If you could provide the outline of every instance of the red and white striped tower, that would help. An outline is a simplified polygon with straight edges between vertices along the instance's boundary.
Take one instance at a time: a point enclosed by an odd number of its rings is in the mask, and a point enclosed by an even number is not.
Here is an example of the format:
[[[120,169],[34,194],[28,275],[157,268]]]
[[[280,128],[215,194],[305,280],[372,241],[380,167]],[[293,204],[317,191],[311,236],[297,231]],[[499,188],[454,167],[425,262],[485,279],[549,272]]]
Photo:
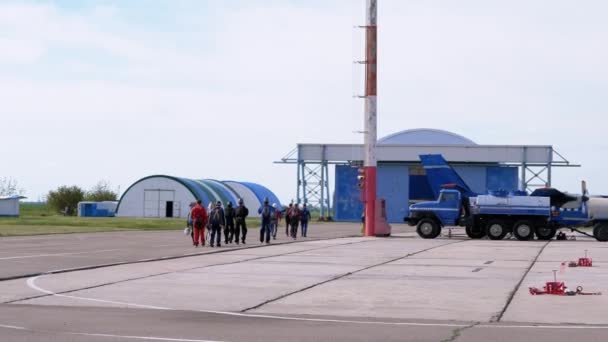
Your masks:
[[[364,143],[365,155],[364,165],[365,171],[365,236],[375,236],[376,211],[375,213],[377,191],[376,188],[377,184],[376,169],[377,163],[376,154],[377,132],[377,0],[367,0],[366,44],[365,101]]]

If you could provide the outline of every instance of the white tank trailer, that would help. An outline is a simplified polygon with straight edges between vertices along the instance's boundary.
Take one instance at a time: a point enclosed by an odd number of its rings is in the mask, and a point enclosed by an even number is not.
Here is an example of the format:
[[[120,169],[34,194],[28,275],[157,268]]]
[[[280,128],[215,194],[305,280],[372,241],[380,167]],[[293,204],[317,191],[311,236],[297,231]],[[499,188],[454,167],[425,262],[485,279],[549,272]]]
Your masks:
[[[593,220],[608,220],[608,198],[597,198],[593,197],[588,199],[588,203],[589,217]]]

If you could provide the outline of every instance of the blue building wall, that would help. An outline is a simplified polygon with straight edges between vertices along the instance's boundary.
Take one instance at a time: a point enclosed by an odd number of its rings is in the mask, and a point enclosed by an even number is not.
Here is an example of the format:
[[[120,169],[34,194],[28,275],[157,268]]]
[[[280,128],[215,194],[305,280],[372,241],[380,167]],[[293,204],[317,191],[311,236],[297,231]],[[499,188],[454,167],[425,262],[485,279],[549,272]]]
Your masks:
[[[419,200],[431,200],[435,199],[435,195],[430,185],[426,176],[424,175],[409,175],[409,198]]]
[[[363,206],[360,200],[360,190],[357,185],[357,179],[358,173],[357,168],[346,165],[336,165],[335,170],[335,178],[334,207],[334,218],[338,221],[360,221],[363,208]]]
[[[379,165],[377,172],[377,194],[379,198],[384,198],[386,207],[387,219],[390,222],[403,222],[403,218],[408,214],[409,200],[409,193],[410,182],[409,167],[404,164]]]
[[[466,166],[454,166],[453,168],[473,191],[477,193],[486,193],[486,172],[487,166]]]
[[[487,190],[504,190],[511,191],[518,190],[518,167],[504,167],[499,166],[495,167],[487,167],[487,175],[486,184]]]

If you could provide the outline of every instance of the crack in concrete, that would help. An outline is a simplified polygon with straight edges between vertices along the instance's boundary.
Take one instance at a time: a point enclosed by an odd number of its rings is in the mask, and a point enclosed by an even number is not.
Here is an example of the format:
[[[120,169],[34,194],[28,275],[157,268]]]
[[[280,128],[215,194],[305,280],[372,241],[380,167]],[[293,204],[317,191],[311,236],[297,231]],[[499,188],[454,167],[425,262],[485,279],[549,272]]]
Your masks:
[[[441,340],[441,342],[453,342],[457,340],[461,335],[464,331],[472,328],[480,324],[480,322],[476,322],[472,324],[464,327],[457,328],[452,330],[452,336],[446,339]]]
[[[289,296],[303,292],[308,290],[340,279],[372,268],[381,266],[397,261],[404,259],[408,257],[422,253],[433,249],[464,242],[470,240],[463,240],[449,243],[424,249],[413,253],[408,253],[407,255],[396,258],[376,264],[372,265],[353,271],[341,274],[330,279],[319,282],[297,290],[282,295],[268,300],[254,306],[244,309],[239,312],[244,313],[248,311],[257,309],[263,306],[285,298]]]
[[[502,310],[496,315],[491,318],[489,322],[500,322],[506,311],[510,305],[514,297],[532,268],[536,263],[544,250],[549,244],[552,240],[549,240],[541,247],[536,256],[527,269],[511,293],[510,293],[506,303]]]
[[[304,250],[266,256],[256,257],[237,261],[220,263],[202,266],[188,268],[177,270],[159,273],[138,277],[131,278],[75,289],[55,293],[58,294],[65,294],[102,287],[138,280],[146,279],[169,274],[215,267],[241,263],[289,255],[313,251],[327,248],[375,241],[377,240],[364,240],[341,244],[312,248]],[[45,294],[17,299],[0,303],[1,304],[12,304],[24,301],[52,296],[54,294]],[[242,250],[247,248],[240,248],[241,249],[235,249],[222,251],[220,252],[225,252]],[[270,247],[267,245],[262,246],[257,246],[247,247],[251,248]],[[219,253],[219,251],[215,253],[204,253],[199,255],[210,254],[214,254]],[[55,273],[41,274],[44,275],[51,275]],[[160,259],[156,261],[163,261],[168,259]],[[79,269],[70,272],[83,271]],[[125,264],[115,265],[113,266],[120,266]],[[67,272],[58,272],[62,274]]]

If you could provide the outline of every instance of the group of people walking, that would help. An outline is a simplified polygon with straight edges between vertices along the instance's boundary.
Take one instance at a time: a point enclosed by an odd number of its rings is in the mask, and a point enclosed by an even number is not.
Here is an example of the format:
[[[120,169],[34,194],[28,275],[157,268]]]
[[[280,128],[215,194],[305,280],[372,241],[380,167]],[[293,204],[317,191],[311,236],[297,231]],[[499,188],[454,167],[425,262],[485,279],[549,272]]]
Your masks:
[[[225,210],[220,202],[210,203],[207,211],[200,200],[191,205],[191,210],[188,217],[188,225],[192,230],[191,235],[194,247],[205,245],[205,228],[210,230],[210,247],[221,247],[222,229],[223,228],[224,244],[239,243],[245,244],[247,233],[246,219],[249,214],[248,208],[244,205],[243,200],[239,198],[237,207],[233,208],[232,203],[227,201]],[[296,239],[299,224],[302,228],[300,236],[307,237],[308,222],[311,216],[306,204],[300,209],[297,203],[292,203],[283,212],[279,210],[277,204],[270,205],[268,198],[265,198],[262,205],[258,210],[261,219],[260,238],[260,243],[270,243],[270,237],[276,239],[278,228],[283,217],[285,217],[286,225],[286,236]]]
[[[188,218],[188,225],[192,227],[192,231],[191,236],[195,247],[199,247],[199,240],[201,246],[205,246],[205,226],[210,230],[210,247],[221,246],[222,230],[223,226],[224,240],[225,244],[233,243],[233,240],[237,245],[241,243],[245,244],[247,233],[246,219],[249,214],[248,208],[244,204],[242,199],[239,199],[237,208],[233,208],[232,203],[227,201],[226,210],[222,209],[222,204],[219,200],[214,204],[210,203],[208,211],[204,208],[200,199],[193,205]]]

